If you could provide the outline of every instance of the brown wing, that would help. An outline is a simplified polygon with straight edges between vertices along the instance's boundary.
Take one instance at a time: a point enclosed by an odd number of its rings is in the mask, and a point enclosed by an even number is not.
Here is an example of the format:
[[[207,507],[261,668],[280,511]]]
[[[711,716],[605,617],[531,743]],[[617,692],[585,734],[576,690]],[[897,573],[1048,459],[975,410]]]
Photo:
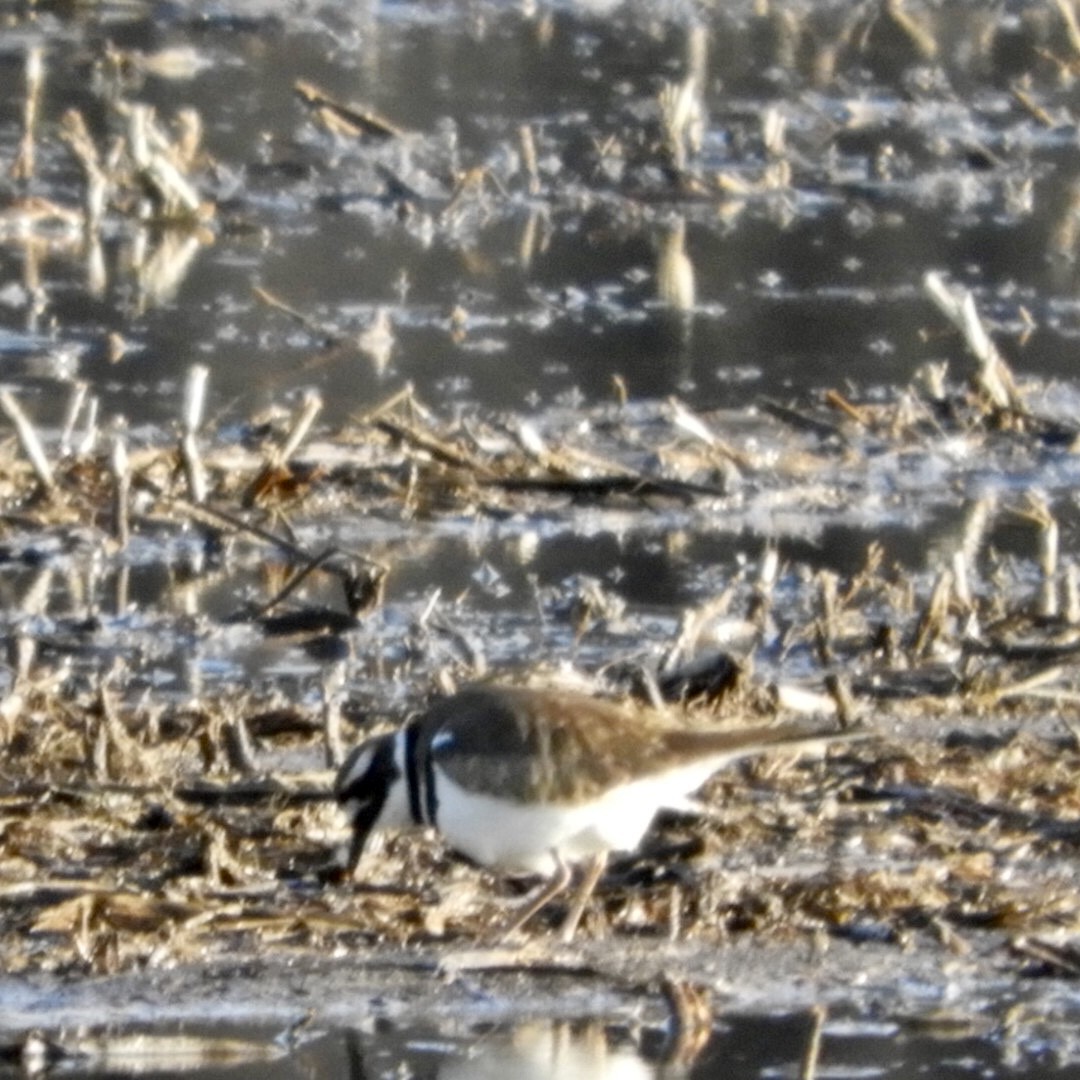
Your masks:
[[[682,728],[655,711],[622,706],[571,692],[477,685],[432,706],[423,721],[431,737],[432,762],[462,787],[516,800],[538,799],[568,804],[583,801],[617,785],[696,760],[716,755],[718,768],[725,758],[750,755],[778,742],[807,740],[806,733],[787,728],[758,728],[733,732]]]
[[[431,760],[461,787],[519,801],[538,799],[553,802],[578,802],[615,785],[633,774],[629,764],[621,757],[632,722],[617,706],[580,695],[506,687],[476,686],[435,704],[422,721],[431,735]]]

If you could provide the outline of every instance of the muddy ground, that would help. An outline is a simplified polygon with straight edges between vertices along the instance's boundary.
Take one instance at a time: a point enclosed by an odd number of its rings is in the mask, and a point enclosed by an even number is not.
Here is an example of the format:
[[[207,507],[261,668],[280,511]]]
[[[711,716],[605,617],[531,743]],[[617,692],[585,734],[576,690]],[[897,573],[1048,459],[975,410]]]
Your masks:
[[[587,917],[580,949],[555,946],[558,904],[514,948],[486,952],[478,943],[516,896],[509,885],[460,862],[430,839],[394,835],[366,856],[357,880],[329,885],[323,875],[344,835],[328,796],[332,761],[360,732],[377,729],[436,688],[490,676],[564,682],[571,674],[532,664],[492,670],[486,649],[452,607],[425,613],[408,628],[408,650],[389,673],[401,702],[389,707],[375,687],[328,676],[319,706],[227,690],[179,701],[153,695],[119,655],[105,678],[81,674],[103,632],[99,621],[71,622],[46,639],[12,641],[21,672],[6,700],[7,788],[4,797],[4,945],[6,970],[78,1010],[112,1012],[142,980],[137,1008],[203,1009],[206,992],[287,1011],[321,982],[347,1010],[378,999],[394,1010],[470,1009],[479,985],[506,1009],[578,1009],[576,994],[617,1003],[655,995],[663,975],[712,988],[738,1009],[856,998],[916,985],[923,1006],[972,992],[1001,1002],[1059,988],[1076,966],[1070,935],[1080,901],[1075,881],[1077,739],[1073,730],[1071,572],[1061,572],[1044,539],[1057,524],[1045,505],[1028,507],[1027,525],[1043,539],[1042,569],[1028,578],[991,554],[992,582],[965,571],[964,551],[982,551],[998,510],[985,500],[973,505],[956,553],[923,594],[870,550],[865,569],[847,580],[764,559],[722,596],[688,612],[660,661],[624,660],[590,676],[596,693],[661,693],[688,708],[691,721],[740,723],[763,716],[811,714],[869,727],[876,739],[834,749],[824,761],[764,760],[722,773],[707,788],[704,816],[664,820],[644,850],[616,861]],[[288,641],[334,673],[357,661],[349,643],[378,631],[380,569],[339,549],[320,553],[243,523],[248,496],[349,516],[378,476],[384,501],[438,498],[440,511],[535,521],[542,513],[656,514],[656,500],[678,498],[682,513],[717,513],[729,498],[696,478],[713,448],[694,439],[662,477],[633,472],[636,456],[615,457],[622,438],[639,444],[648,428],[632,410],[610,421],[601,472],[595,447],[580,475],[564,438],[557,470],[513,444],[382,416],[282,467],[269,485],[263,457],[220,444],[201,459],[214,499],[194,504],[172,447],[143,462],[133,482],[152,497],[135,520],[212,541],[298,559],[297,576],[325,575],[355,601],[334,610],[301,602],[282,576],[279,604],[238,611],[216,634]],[[992,453],[1041,456],[1048,419],[1026,410],[986,425],[986,405],[958,389],[954,434]],[[50,496],[18,453],[9,462],[10,483],[23,482],[35,536],[86,529],[86,490],[60,472]],[[788,449],[799,470],[864,484],[866,475],[802,428]],[[558,615],[581,637],[629,634],[632,615],[599,607],[601,593]],[[902,419],[889,407],[840,422],[846,439],[865,439],[871,421],[903,445]],[[775,504],[780,460],[755,485]],[[919,429],[918,454],[934,453],[933,441]],[[758,493],[739,494],[744,513]]]
[[[1080,604],[1077,533],[1075,94],[1080,18],[1068,0],[982,6],[885,2],[641,6],[347,5],[284,13],[256,2],[196,13],[181,5],[0,4],[1,273],[0,626],[7,650],[0,713],[0,935],[4,1028],[161,1019],[363,1017],[667,1016],[672,985],[731,1014],[828,1008],[962,1025],[973,1018],[1055,1042],[1067,1062],[1076,975]],[[664,819],[643,849],[615,860],[572,951],[554,944],[557,904],[521,940],[492,953],[478,942],[525,887],[467,867],[428,837],[387,837],[350,882],[325,881],[343,831],[328,798],[333,769],[350,743],[465,682],[486,679],[571,683],[599,695],[664,699],[694,722],[865,725],[878,737],[813,760],[752,761],[712,780],[700,815]]]

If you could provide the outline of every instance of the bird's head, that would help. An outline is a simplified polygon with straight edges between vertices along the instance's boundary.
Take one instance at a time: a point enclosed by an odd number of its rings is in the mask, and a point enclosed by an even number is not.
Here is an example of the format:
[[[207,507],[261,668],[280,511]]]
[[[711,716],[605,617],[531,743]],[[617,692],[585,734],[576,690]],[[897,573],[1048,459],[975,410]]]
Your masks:
[[[394,787],[404,784],[404,777],[395,759],[395,736],[388,734],[367,740],[351,752],[340,769],[334,787],[335,797],[346,813],[353,830],[353,834],[348,851],[346,871],[350,872],[355,868],[371,831],[383,824],[394,825],[396,821],[381,820],[387,817],[386,812],[400,800],[391,797]]]

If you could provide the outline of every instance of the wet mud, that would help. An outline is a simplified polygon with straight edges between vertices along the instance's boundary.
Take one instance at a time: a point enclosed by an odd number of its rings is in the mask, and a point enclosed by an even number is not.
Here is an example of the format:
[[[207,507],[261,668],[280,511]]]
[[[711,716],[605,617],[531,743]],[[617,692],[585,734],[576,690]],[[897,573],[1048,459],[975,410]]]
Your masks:
[[[153,1023],[255,1025],[254,1044],[294,1066],[314,1024],[346,1057],[384,1022],[407,1041],[430,1020],[454,1048],[473,1044],[478,1025],[542,1018],[542,1047],[631,1048],[647,1068],[695,1068],[724,1026],[792,1016],[796,1061],[883,1020],[897,1076],[909,1067],[899,1033],[935,1028],[1018,1070],[1074,1063],[1077,800],[1080,604],[1077,545],[1075,89],[1080,21],[1071,2],[943,5],[890,2],[640,6],[342,5],[283,13],[276,5],[0,4],[0,414],[0,627],[9,660],[0,678],[0,991],[12,1067],[113,1069],[101,1051],[60,1031],[111,1025],[166,1040]],[[614,860],[571,951],[553,943],[558,906],[521,941],[483,949],[483,933],[527,886],[476,870],[423,836],[388,836],[349,882],[326,881],[344,830],[328,795],[334,767],[350,744],[458,685],[484,678],[577,685],[599,695],[665,700],[704,724],[815,716],[876,733],[819,761],[762,760],[721,773],[705,788],[703,814],[663,817],[643,849]],[[601,1021],[600,1033],[558,1025],[583,1016]],[[254,1054],[242,1033],[220,1053]],[[185,1057],[177,1041],[149,1052]]]

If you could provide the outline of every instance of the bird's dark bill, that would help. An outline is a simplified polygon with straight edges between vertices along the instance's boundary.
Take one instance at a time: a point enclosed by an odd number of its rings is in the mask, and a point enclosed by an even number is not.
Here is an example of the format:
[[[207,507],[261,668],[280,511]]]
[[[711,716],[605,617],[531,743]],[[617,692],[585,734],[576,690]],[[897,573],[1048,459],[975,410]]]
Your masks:
[[[352,872],[359,861],[382,807],[383,799],[371,799],[358,805],[354,811],[352,819],[353,834],[349,844],[346,867],[347,872]]]

